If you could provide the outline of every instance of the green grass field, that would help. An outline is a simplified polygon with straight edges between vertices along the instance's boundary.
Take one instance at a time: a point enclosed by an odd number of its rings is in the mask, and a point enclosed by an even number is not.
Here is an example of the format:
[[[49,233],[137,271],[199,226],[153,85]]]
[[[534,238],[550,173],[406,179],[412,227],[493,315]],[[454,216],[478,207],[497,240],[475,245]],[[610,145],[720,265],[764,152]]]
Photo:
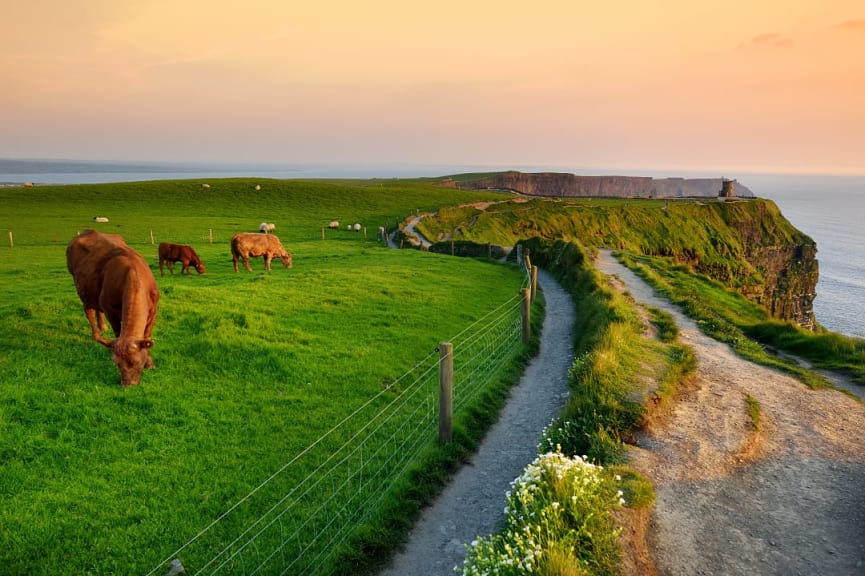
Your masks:
[[[500,195],[439,189],[426,184],[391,181],[313,182],[232,179],[210,181],[211,189],[202,189],[199,181],[183,181],[0,189],[0,296],[0,567],[7,574],[130,574],[146,572],[348,414],[452,336],[518,292],[525,276],[512,266],[406,250],[390,250],[377,239],[378,226],[392,227],[411,212]],[[123,390],[108,351],[91,339],[88,326],[65,263],[65,246],[78,231],[89,227],[120,234],[152,264],[161,293],[152,353],[157,369],[145,373],[139,386]],[[264,221],[276,223],[275,232],[295,258],[290,271],[275,261],[272,273],[265,273],[260,258],[252,263],[254,271],[233,272],[228,240],[237,231],[254,231]],[[207,275],[159,275],[155,242],[170,241],[194,245],[207,267]],[[368,233],[345,231],[345,225],[360,222]],[[344,226],[338,230],[321,230],[334,218]],[[108,224],[93,224],[93,216],[108,216]],[[4,242],[11,229],[14,248]]]

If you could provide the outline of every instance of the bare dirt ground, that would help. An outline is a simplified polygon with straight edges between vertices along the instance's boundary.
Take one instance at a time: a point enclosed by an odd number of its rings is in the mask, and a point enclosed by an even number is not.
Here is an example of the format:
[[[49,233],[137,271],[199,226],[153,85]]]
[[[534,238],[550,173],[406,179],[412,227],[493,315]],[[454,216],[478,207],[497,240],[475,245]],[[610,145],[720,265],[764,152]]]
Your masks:
[[[630,450],[631,466],[653,480],[657,499],[654,509],[645,514],[626,514],[626,569],[628,574],[693,575],[865,575],[865,403],[832,389],[814,391],[790,377],[739,358],[726,346],[702,334],[693,322],[665,300],[655,297],[650,287],[606,252],[601,253],[596,264],[604,273],[617,276],[619,285],[639,302],[671,312],[680,327],[680,338],[694,349],[699,363],[693,386],[684,391],[669,414],[638,437],[638,445]],[[759,401],[761,423],[756,431],[746,411],[746,397]],[[864,389],[850,385],[850,389],[862,394]]]

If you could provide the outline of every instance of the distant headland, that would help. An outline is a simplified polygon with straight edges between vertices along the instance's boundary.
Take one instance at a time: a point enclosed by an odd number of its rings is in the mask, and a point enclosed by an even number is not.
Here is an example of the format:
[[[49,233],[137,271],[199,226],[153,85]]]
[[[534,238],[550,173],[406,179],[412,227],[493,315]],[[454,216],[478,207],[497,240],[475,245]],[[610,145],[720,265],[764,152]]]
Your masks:
[[[569,173],[548,172],[536,173],[525,173],[517,171],[509,171],[500,173],[453,176],[442,179],[438,184],[448,187],[467,189],[503,189],[526,195],[552,197],[606,197],[661,198],[716,197],[720,195],[730,196],[754,198],[752,191],[734,180],[723,178],[661,178],[630,176],[582,176]]]

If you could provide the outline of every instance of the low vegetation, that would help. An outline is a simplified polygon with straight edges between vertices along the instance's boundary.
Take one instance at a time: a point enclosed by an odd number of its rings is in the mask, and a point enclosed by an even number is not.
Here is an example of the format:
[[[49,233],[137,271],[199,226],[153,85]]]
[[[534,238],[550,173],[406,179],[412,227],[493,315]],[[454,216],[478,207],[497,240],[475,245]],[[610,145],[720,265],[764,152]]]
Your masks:
[[[759,402],[760,401],[750,395],[746,395],[745,400],[746,410],[754,430],[756,431],[760,430],[761,422],[761,407]]]
[[[0,562],[4,572],[19,574],[146,573],[362,403],[380,391],[437,346],[519,291],[525,276],[516,267],[384,247],[373,232],[417,210],[494,195],[442,190],[419,184],[219,180],[206,190],[193,181],[1,189],[2,226],[14,231],[14,247],[0,247],[0,455]],[[122,389],[109,353],[93,340],[65,263],[65,246],[77,231],[89,227],[121,234],[156,269],[161,295],[152,353],[157,369],[145,373],[139,386]],[[381,512],[340,557],[354,566],[370,567],[405,535],[406,526],[493,419],[508,386],[521,372],[516,364],[498,378],[455,430],[455,443],[420,462],[381,504]],[[233,272],[227,239],[236,231],[256,231],[261,221],[273,222],[286,248],[294,254],[294,269],[264,272],[260,259],[253,262],[253,272]],[[207,275],[158,275],[155,243],[165,240],[193,245],[207,266]],[[308,471],[298,471],[268,486],[263,496],[276,498]],[[332,219],[363,224],[365,232],[322,229]],[[92,222],[96,215],[109,217],[107,225]]]
[[[617,529],[611,515],[605,512],[625,503],[623,491],[616,489],[620,478],[578,456],[570,457],[556,451],[539,455],[512,484],[512,489],[507,495],[506,526],[498,535],[477,538],[472,544],[462,570],[464,576],[495,574],[506,576],[533,574],[553,576],[559,575],[612,576],[618,573]]]
[[[811,332],[790,323],[772,319],[765,310],[718,282],[662,258],[623,253],[619,259],[630,267],[657,290],[682,308],[684,312],[696,320],[703,331],[720,341],[728,343],[742,356],[756,362],[777,368],[792,374],[813,388],[825,387],[829,384],[825,379],[777,353],[781,351],[803,358],[816,367],[846,372],[854,382],[865,384],[865,341],[822,330]]]

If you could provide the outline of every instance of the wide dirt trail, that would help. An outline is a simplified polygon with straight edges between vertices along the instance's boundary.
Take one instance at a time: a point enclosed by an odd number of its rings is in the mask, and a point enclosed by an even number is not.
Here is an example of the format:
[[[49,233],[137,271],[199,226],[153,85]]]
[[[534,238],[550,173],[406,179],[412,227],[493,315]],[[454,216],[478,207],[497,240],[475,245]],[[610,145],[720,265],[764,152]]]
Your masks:
[[[728,346],[705,336],[693,322],[667,301],[655,296],[651,288],[605,251],[600,252],[597,263],[600,271],[616,277],[637,302],[662,309],[673,315],[680,329],[680,339],[694,349],[699,363],[694,386],[683,392],[665,421],[640,435],[637,446],[629,450],[631,466],[653,480],[657,499],[650,518],[647,538],[650,558],[637,559],[634,573],[679,576],[708,575],[865,575],[865,404],[837,390],[811,390],[793,378],[737,357]],[[760,403],[760,426],[755,431],[746,409],[749,396]]]

